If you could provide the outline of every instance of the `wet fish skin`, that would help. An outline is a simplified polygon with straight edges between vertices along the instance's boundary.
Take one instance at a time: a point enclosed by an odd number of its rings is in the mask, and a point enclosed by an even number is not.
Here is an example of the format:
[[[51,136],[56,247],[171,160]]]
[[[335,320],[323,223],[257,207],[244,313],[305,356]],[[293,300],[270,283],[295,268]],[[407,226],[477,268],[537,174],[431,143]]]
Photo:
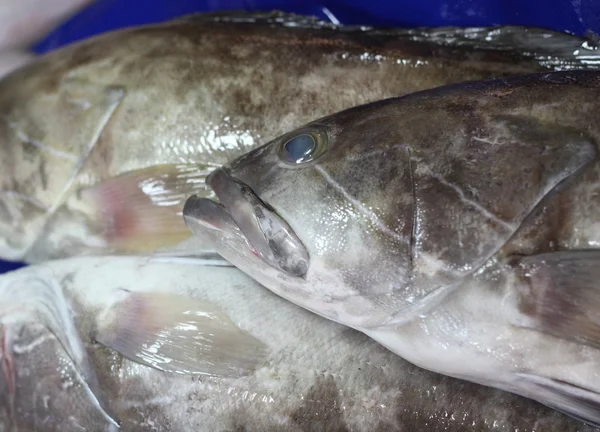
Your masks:
[[[600,92],[600,72],[571,71],[539,74],[451,85],[357,107],[315,121],[278,138],[215,171],[208,179],[223,205],[215,204],[205,221],[203,199],[192,196],[184,208],[184,219],[192,230],[214,245],[219,254],[275,293],[326,318],[360,330],[409,361],[428,370],[521,394],[593,424],[600,424],[600,334],[595,318],[600,308],[598,290],[599,244],[597,193],[600,175],[597,103]],[[269,213],[288,224],[309,255],[308,271],[297,278],[258,256],[250,243],[261,236],[258,227],[235,222],[264,217]],[[286,144],[303,135],[313,136],[315,160],[290,164]],[[257,205],[251,215],[241,203],[231,202],[228,184],[235,181]]]
[[[114,253],[145,253],[175,249],[190,238],[180,216],[183,201],[192,193],[211,195],[203,186],[206,173],[264,142],[315,118],[360,104],[454,82],[546,70],[596,67],[598,53],[587,39],[542,30],[516,27],[463,29],[385,29],[338,27],[307,17],[277,13],[224,13],[193,16],[158,24],[120,30],[86,40],[48,54],[0,81],[0,168],[3,174],[0,180],[0,258],[35,262],[72,255]]]
[[[2,330],[10,334],[12,338],[10,348],[2,353],[3,361],[6,354],[11,356],[11,367],[2,371],[0,375],[0,388],[2,392],[0,399],[0,431],[44,430],[67,431],[93,426],[93,430],[118,431],[117,426],[97,404],[90,392],[88,385],[65,352],[57,339],[40,322],[29,322],[21,325],[2,326]]]
[[[342,431],[514,431],[542,430],[572,432],[594,430],[533,401],[503,392],[435,374],[415,367],[359,332],[316,316],[276,296],[233,267],[200,266],[194,263],[162,261],[140,257],[83,257],[56,261],[27,267],[0,277],[0,285],[8,279],[23,286],[33,279],[52,277],[61,287],[72,309],[74,322],[83,339],[95,325],[100,311],[114,292],[125,285],[135,292],[164,292],[200,297],[217,305],[240,327],[268,344],[270,353],[264,364],[246,377],[232,378],[172,375],[142,366],[88,340],[86,349],[111,413],[124,431],[179,430],[224,431],[228,430],[269,431],[337,430]],[[68,358],[55,337],[41,322],[12,322],[22,328],[20,346],[29,346],[15,359],[17,371],[17,402],[30,400],[34,391],[31,386],[42,378],[52,383],[52,375],[36,376],[36,368],[45,358]],[[81,422],[85,409],[64,405],[51,393],[49,400],[53,410],[49,413],[41,403],[37,407],[38,422],[47,414],[59,419],[65,412]],[[20,412],[21,430],[27,427],[25,411]],[[7,408],[3,390],[0,394],[0,411]],[[99,423],[86,423],[87,427],[98,430]],[[0,372],[0,386],[5,385],[4,374]],[[68,430],[48,426],[43,430]],[[69,395],[69,391],[61,389],[60,395]],[[43,400],[43,392],[37,392],[38,399]],[[0,421],[0,430],[9,430]],[[24,403],[23,410],[32,406]]]

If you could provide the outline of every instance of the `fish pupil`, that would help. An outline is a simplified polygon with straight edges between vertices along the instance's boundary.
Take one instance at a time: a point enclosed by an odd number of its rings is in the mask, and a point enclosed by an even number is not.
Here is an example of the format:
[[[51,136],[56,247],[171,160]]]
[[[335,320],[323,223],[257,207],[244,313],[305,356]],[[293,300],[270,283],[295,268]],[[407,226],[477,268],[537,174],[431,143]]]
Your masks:
[[[287,155],[292,162],[299,163],[304,162],[312,153],[316,146],[316,143],[313,137],[309,135],[301,135],[292,139],[286,143],[284,147]]]

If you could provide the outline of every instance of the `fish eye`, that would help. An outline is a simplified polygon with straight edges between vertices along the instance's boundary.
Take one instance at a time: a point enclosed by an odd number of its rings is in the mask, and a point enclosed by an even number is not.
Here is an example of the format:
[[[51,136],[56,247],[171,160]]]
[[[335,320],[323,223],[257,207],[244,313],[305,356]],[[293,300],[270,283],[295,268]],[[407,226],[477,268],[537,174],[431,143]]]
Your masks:
[[[296,165],[306,163],[312,161],[325,152],[327,145],[327,141],[324,132],[318,131],[301,131],[285,141],[280,147],[279,153],[279,157],[285,164]]]

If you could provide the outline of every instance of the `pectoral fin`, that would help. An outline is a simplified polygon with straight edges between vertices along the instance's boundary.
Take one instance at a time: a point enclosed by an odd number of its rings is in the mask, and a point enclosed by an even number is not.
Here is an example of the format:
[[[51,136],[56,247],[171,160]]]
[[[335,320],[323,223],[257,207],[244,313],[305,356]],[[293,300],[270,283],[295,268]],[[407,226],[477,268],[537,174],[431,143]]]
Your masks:
[[[552,379],[529,374],[522,373],[517,375],[517,386],[520,390],[519,393],[536,400],[549,407],[595,427],[600,427],[600,394],[569,383]]]
[[[163,164],[129,172],[112,179],[106,180],[92,187],[82,191],[82,198],[89,200],[97,215],[98,221],[108,246],[119,251],[132,252],[150,251],[160,248],[172,246],[190,237],[191,233],[183,221],[182,208],[188,196],[205,190],[205,178],[212,168],[196,164],[187,164],[177,165]]]
[[[518,307],[525,319],[519,324],[554,336],[600,349],[600,250],[584,250],[548,253],[520,258],[517,263],[518,273],[521,282],[517,287]]]
[[[164,371],[185,374],[199,374],[232,377],[240,377],[250,372],[264,360],[267,347],[259,340],[236,326],[225,314],[209,303],[195,298],[165,293],[132,293],[123,291],[125,298],[112,306],[100,320],[93,336],[98,342],[120,353],[133,361]]]

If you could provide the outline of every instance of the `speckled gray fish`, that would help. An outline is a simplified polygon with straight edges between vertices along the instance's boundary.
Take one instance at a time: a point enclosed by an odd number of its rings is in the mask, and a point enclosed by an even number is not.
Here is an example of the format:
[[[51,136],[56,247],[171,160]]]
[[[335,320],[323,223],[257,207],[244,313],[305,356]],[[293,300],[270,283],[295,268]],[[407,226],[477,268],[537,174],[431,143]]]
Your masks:
[[[187,17],[167,22],[119,30],[85,40],[45,55],[0,81],[0,258],[33,262],[81,254],[188,253],[190,236],[180,217],[184,200],[192,193],[211,194],[204,186],[206,173],[268,140],[311,120],[352,106],[449,83],[546,70],[598,67],[599,53],[591,40],[541,29],[514,27],[489,28],[385,29],[336,26],[307,17],[277,13],[222,13]]]
[[[440,373],[520,394],[593,424],[600,425],[600,247],[600,125],[598,115],[600,96],[600,71],[571,71],[536,74],[457,84],[359,106],[314,121],[276,139],[211,173],[206,180],[218,197],[219,203],[198,197],[189,198],[183,213],[189,227],[207,242],[212,242],[219,254],[277,294],[320,315],[362,331],[412,363]]]
[[[0,430],[4,432],[19,430],[69,431],[83,428],[87,430],[170,431],[222,432],[236,430],[252,432],[277,431],[427,432],[431,431],[464,432],[511,431],[592,432],[589,428],[533,401],[504,392],[438,375],[415,367],[359,332],[316,316],[274,295],[237,269],[160,261],[141,257],[113,257],[70,258],[26,267],[0,277],[0,295],[3,299],[0,311]],[[89,336],[124,285],[130,288],[129,294],[144,297],[158,295],[166,306],[170,295],[187,297],[190,303],[210,303],[239,328],[267,345],[267,355],[249,371],[237,377],[173,374],[144,366],[94,342]],[[67,333],[68,322],[54,329],[43,308],[32,307],[43,292],[56,294],[44,298],[55,304],[61,296],[77,339],[70,347],[82,344],[84,348],[77,361],[64,347],[59,335]],[[90,386],[85,378],[94,375],[96,385]],[[148,320],[142,313],[140,323]],[[11,291],[10,299],[3,298]]]

